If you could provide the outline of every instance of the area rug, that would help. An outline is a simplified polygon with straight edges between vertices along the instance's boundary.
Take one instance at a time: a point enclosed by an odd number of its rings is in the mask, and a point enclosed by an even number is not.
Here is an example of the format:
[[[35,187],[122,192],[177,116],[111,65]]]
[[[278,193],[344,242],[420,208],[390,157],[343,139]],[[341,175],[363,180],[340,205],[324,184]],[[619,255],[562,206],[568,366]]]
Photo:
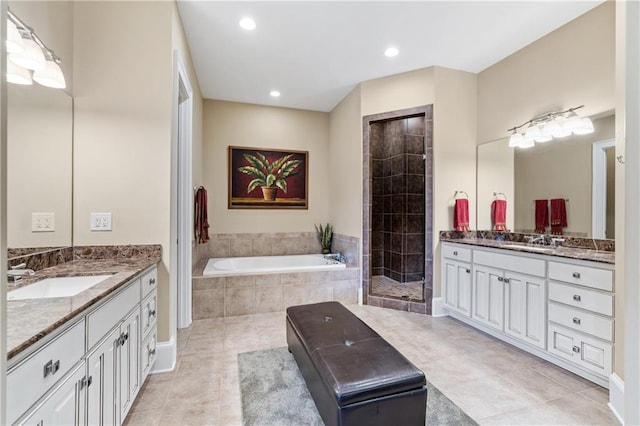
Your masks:
[[[320,426],[324,424],[317,410],[303,378],[292,355],[288,351],[285,347],[238,354],[239,377],[242,406],[243,426],[299,426],[303,425]],[[426,425],[478,425],[474,421],[434,386],[427,382],[427,402]]]

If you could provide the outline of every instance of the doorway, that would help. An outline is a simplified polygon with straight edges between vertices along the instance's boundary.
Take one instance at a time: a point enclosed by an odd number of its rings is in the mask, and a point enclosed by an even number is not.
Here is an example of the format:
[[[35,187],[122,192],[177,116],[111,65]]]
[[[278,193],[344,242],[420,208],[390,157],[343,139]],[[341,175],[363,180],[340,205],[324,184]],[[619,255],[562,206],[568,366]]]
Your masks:
[[[364,117],[364,218],[365,225],[363,251],[365,258],[363,273],[363,302],[416,312],[430,313],[432,289],[432,231],[431,226],[432,204],[432,129],[431,106],[427,106]]]

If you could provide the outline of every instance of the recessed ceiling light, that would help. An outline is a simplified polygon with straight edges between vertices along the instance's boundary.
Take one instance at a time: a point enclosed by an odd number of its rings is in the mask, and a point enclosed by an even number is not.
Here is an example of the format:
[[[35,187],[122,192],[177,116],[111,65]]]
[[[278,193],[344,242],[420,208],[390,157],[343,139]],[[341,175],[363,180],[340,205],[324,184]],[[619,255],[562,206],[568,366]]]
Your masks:
[[[270,93],[271,96],[274,97],[278,97],[280,96],[280,92],[276,90],[272,90]]]
[[[242,18],[239,22],[239,25],[244,29],[248,31],[254,30],[256,28],[256,24],[254,20],[252,18],[244,17],[246,18]]]
[[[390,47],[386,49],[384,53],[386,57],[394,57],[398,55],[399,54],[399,50],[395,47]]]

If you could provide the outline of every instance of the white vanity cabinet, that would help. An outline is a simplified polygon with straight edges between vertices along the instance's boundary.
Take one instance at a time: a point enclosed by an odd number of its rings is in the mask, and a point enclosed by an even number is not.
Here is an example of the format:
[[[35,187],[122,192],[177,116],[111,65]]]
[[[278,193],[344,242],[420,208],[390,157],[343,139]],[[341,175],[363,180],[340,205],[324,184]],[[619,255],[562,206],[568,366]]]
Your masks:
[[[506,251],[502,249],[443,242],[441,247],[442,259],[442,279],[444,308],[451,316],[606,387],[611,373],[614,345],[614,288],[613,265],[532,253]],[[468,286],[472,290],[467,297],[465,290]]]
[[[613,270],[591,262],[564,262],[554,261],[549,263],[549,308],[548,319],[549,323],[548,340],[549,351],[575,365],[607,378],[611,374],[614,343],[614,289]]]
[[[98,305],[79,315],[68,327],[49,342],[11,367],[7,375],[8,386],[8,424],[67,425],[105,425],[122,424],[155,359],[148,356],[148,349],[153,338],[153,352],[155,356],[156,316],[156,267],[152,266],[142,277],[130,281]],[[142,316],[144,311],[146,316],[144,330]]]
[[[450,245],[442,245],[443,284],[444,302],[447,307],[453,309],[466,316],[471,316],[472,281],[471,268],[471,250],[467,248]]]

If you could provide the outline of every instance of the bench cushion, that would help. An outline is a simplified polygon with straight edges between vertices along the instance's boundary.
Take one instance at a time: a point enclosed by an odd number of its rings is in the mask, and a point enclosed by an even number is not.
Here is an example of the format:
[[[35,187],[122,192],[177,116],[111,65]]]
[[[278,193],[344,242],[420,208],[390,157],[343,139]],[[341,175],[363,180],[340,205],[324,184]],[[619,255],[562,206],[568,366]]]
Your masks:
[[[295,331],[326,387],[333,393],[338,406],[342,407],[347,405],[380,397],[422,388],[426,383],[423,372],[417,368],[398,351],[352,313],[338,302],[326,302],[322,303],[297,306],[287,308],[287,320]]]

